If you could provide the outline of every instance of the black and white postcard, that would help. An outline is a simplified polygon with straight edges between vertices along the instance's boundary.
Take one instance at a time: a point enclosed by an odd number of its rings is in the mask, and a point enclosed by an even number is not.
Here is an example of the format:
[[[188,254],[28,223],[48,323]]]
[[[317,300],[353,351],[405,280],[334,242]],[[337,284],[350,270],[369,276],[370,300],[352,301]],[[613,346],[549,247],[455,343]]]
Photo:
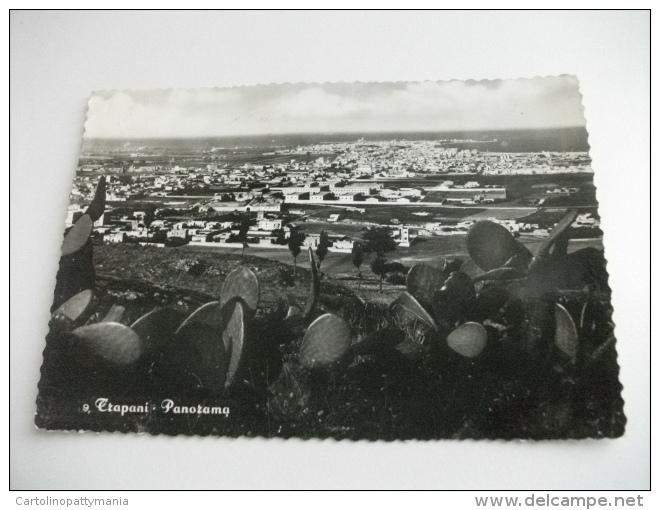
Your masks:
[[[371,83],[278,84],[231,88],[98,91],[90,98],[81,152],[71,191],[39,387],[36,424],[45,429],[196,435],[372,440],[617,438],[624,433],[625,425],[606,261],[593,177],[599,163],[591,160],[578,77],[563,75],[515,80]]]

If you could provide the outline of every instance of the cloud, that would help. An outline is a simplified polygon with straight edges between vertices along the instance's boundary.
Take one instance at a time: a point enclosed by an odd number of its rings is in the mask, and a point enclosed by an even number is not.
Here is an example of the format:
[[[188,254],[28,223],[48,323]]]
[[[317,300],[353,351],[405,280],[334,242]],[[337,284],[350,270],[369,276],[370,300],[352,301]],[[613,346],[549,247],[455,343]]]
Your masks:
[[[276,113],[286,118],[305,119],[348,118],[364,110],[364,103],[348,97],[344,97],[335,93],[330,93],[324,90],[320,87],[311,87],[304,89],[289,97],[277,102]]]
[[[498,81],[469,82],[457,81],[444,82],[345,84],[295,84],[217,89],[98,92],[91,97],[86,125],[86,137],[145,137],[220,136],[270,134],[302,132],[411,131],[440,131],[541,128],[580,126],[585,124],[576,78],[568,76]]]

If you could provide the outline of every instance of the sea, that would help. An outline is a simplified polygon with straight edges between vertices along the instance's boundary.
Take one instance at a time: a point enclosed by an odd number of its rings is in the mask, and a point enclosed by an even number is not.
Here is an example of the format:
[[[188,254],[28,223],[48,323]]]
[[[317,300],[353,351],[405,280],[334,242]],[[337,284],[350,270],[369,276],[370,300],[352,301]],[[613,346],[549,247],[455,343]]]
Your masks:
[[[282,134],[272,135],[192,138],[133,138],[129,139],[111,138],[83,138],[83,152],[92,153],[144,152],[151,153],[187,153],[215,151],[260,149],[264,151],[327,143],[368,142],[425,140],[435,142],[442,147],[455,147],[459,149],[475,149],[481,152],[589,152],[588,135],[586,127],[568,127],[570,128],[480,131],[428,132],[329,133]]]

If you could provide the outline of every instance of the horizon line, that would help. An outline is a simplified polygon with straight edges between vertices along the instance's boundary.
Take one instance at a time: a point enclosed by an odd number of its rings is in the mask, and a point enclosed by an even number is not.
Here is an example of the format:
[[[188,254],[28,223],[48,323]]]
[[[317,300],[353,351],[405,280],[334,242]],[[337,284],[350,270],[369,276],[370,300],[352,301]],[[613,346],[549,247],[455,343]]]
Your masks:
[[[223,135],[194,135],[172,136],[126,136],[122,137],[112,136],[87,136],[83,134],[83,140],[117,140],[140,139],[162,140],[169,139],[188,139],[211,138],[226,138],[284,136],[302,136],[325,135],[333,136],[338,135],[381,135],[390,134],[407,135],[411,134],[472,133],[497,132],[507,131],[509,132],[542,131],[573,129],[582,129],[586,130],[586,125],[576,125],[572,126],[546,127],[511,128],[483,129],[466,129],[433,131],[423,130],[401,131],[356,131],[322,132],[293,132],[271,133]]]

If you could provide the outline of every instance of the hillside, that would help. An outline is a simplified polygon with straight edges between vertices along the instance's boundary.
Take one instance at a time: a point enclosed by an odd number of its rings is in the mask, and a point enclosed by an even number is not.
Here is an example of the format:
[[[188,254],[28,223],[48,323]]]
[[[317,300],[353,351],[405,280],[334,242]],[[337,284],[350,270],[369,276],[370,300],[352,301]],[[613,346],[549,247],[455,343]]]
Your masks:
[[[260,311],[265,312],[281,309],[285,305],[302,305],[308,297],[311,280],[307,253],[299,254],[295,278],[292,266],[264,258],[247,255],[243,256],[233,254],[194,252],[171,248],[158,248],[124,244],[94,246],[94,262],[98,280],[115,284],[122,282],[132,288],[143,286],[159,288],[166,293],[180,294],[190,302],[205,302],[218,299],[226,276],[236,268],[244,266],[254,271],[261,285]],[[353,292],[340,284],[324,279],[321,284],[321,301],[335,300],[340,297],[354,296]]]

